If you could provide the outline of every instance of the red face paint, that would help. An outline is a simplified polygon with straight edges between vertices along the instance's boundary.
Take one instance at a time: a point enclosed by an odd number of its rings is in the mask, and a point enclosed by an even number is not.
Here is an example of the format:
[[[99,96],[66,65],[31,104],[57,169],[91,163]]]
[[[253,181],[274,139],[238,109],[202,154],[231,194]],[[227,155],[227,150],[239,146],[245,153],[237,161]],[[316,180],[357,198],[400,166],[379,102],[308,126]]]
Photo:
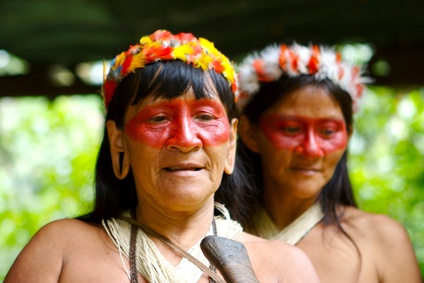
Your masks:
[[[155,148],[160,148],[171,145],[176,145],[184,147],[199,146],[214,146],[222,144],[228,141],[229,137],[229,122],[225,111],[222,105],[218,102],[210,99],[192,100],[175,99],[170,101],[168,100],[146,106],[134,117],[126,124],[126,132],[131,139]]]
[[[265,136],[278,148],[292,151],[303,154],[308,156],[319,157],[347,147],[348,137],[344,120],[336,119],[331,119],[321,118],[315,119],[298,116],[270,115],[262,118],[260,123],[261,129]]]

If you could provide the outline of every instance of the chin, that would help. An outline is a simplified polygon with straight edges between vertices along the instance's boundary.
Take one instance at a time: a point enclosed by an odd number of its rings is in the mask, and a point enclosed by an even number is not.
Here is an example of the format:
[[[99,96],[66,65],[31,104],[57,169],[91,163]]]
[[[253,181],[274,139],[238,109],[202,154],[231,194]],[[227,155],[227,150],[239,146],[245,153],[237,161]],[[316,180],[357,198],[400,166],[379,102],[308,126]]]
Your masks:
[[[313,182],[299,182],[295,185],[291,189],[294,194],[301,197],[302,198],[309,198],[317,196],[321,191],[324,185],[323,183],[321,186],[321,182],[317,182],[311,181]]]

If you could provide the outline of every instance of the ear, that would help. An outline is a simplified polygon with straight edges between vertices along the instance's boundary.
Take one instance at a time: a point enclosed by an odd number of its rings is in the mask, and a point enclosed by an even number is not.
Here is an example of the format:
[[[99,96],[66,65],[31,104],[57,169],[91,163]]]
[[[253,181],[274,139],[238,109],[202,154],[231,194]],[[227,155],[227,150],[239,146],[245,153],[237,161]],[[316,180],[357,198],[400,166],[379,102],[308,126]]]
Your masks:
[[[224,168],[224,172],[229,175],[233,173],[235,162],[236,153],[237,139],[237,131],[238,119],[234,118],[233,118],[231,122],[230,128],[229,147],[228,149],[226,163]]]
[[[110,144],[110,149],[112,161],[112,165],[115,176],[120,180],[124,179],[127,175],[130,167],[129,162],[129,156],[125,153],[125,149],[122,135],[122,131],[116,125],[115,121],[109,119],[106,124],[108,136]]]
[[[240,120],[240,122],[238,128],[239,133],[240,137],[245,145],[252,151],[256,153],[260,152],[257,138],[258,130],[256,126],[250,123],[246,116],[243,115]]]

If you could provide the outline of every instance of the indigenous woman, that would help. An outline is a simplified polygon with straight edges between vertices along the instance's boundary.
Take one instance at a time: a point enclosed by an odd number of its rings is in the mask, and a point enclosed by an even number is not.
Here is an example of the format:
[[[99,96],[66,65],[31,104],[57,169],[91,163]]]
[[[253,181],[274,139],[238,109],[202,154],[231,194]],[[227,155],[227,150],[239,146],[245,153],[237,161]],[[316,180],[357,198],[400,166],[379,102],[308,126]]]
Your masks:
[[[19,255],[6,278],[7,282],[221,282],[259,282],[318,282],[317,276],[307,256],[299,249],[278,241],[266,241],[243,232],[239,223],[232,220],[225,206],[215,202],[215,192],[220,188],[216,199],[226,199],[225,194],[239,195],[244,184],[243,168],[235,164],[237,128],[237,83],[234,70],[229,60],[214,47],[213,43],[188,33],[173,34],[164,30],[158,30],[116,57],[113,61],[103,87],[106,108],[105,131],[96,166],[96,196],[94,210],[89,214],[78,219],[59,220],[43,227]],[[204,245],[200,246],[202,239],[209,235]],[[228,202],[233,209],[237,204]],[[270,255],[269,250],[277,251]]]
[[[267,239],[280,239],[301,249],[309,256],[322,282],[326,283],[335,282],[421,282],[417,261],[407,233],[401,225],[386,216],[367,213],[358,209],[355,202],[347,170],[347,146],[353,131],[353,114],[359,107],[359,103],[367,81],[360,68],[343,61],[340,55],[331,48],[316,46],[302,46],[295,43],[291,45],[272,45],[257,53],[250,55],[241,63],[239,72],[241,95],[239,104],[242,111],[239,126],[239,150],[247,152],[243,155],[252,166],[252,172],[258,197],[251,207],[249,217],[240,220],[249,232]]]

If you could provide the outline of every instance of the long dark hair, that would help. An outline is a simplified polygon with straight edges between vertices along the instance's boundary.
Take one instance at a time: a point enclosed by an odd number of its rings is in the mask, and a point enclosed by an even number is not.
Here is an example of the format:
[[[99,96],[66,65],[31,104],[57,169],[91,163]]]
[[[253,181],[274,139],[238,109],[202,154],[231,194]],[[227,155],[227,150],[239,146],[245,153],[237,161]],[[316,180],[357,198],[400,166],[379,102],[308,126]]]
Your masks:
[[[209,91],[213,86],[217,91],[220,99],[226,109],[229,121],[238,117],[238,111],[233,94],[227,80],[221,75],[213,71],[204,71],[181,61],[162,61],[142,67],[126,77],[120,82],[110,103],[106,115],[106,121],[113,120],[119,128],[123,128],[125,114],[129,106],[137,103],[141,100],[151,96],[155,98],[175,98],[184,94],[190,87],[193,91],[197,100],[208,96]],[[103,140],[100,147],[97,159],[95,175],[95,194],[94,209],[89,213],[78,218],[89,222],[100,223],[104,219],[115,217],[125,210],[134,209],[138,204],[135,184],[132,171],[123,179],[119,180],[113,172],[110,150],[110,144],[105,125]],[[225,203],[230,210],[235,212],[234,217],[243,218],[246,213],[244,207],[239,207],[240,201],[248,197],[249,193],[245,193],[245,189],[252,191],[251,184],[247,182],[244,164],[237,161],[238,157],[236,156],[235,168],[231,175],[223,174],[222,181],[214,200]],[[213,85],[208,85],[206,77],[208,75]]]
[[[312,76],[303,75],[296,77],[282,76],[279,80],[267,83],[262,83],[259,92],[253,96],[244,108],[242,114],[246,116],[250,123],[258,125],[261,115],[270,107],[293,91],[308,85],[312,85],[320,87],[326,90],[337,102],[341,108],[348,131],[352,130],[353,121],[352,100],[349,94],[338,86],[328,80],[317,80]],[[341,215],[337,213],[339,205],[352,206],[357,207],[354,197],[347,169],[347,152],[344,153],[337,165],[334,173],[330,180],[324,187],[319,195],[317,200],[320,204],[325,216],[323,221],[328,224],[334,224],[342,230],[340,222]],[[262,202],[263,184],[262,168],[260,155],[253,152],[243,143],[242,139],[238,138],[238,149],[241,155],[250,166],[251,173],[255,184],[255,195],[261,196],[246,204],[249,217],[242,219],[238,219],[245,227],[249,227],[253,222],[253,216],[258,206]]]

